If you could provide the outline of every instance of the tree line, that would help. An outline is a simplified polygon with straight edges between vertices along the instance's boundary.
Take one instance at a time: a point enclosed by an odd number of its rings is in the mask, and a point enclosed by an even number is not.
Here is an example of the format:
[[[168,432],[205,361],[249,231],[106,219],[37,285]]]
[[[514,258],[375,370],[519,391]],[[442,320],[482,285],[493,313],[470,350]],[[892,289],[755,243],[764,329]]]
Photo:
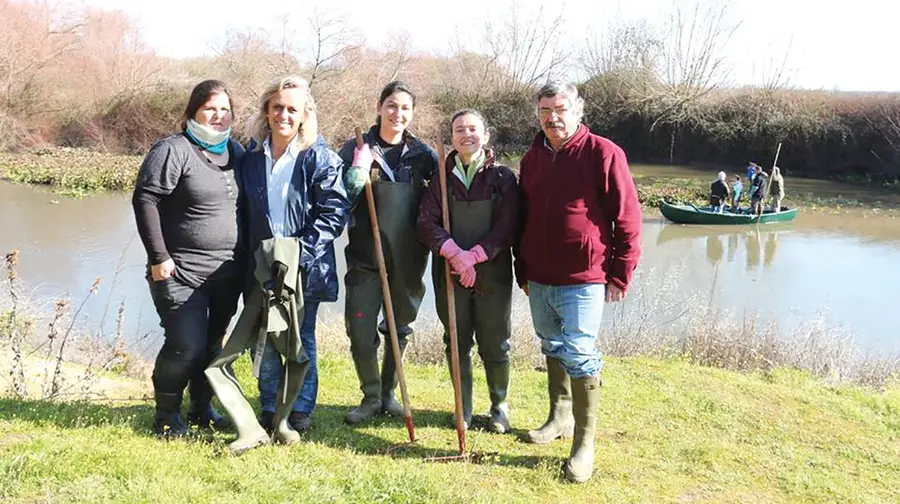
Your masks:
[[[604,31],[587,35],[580,47],[559,43],[566,28],[562,12],[543,10],[526,15],[513,7],[506,16],[492,17],[477,27],[478,39],[453,40],[448,54],[417,52],[409,35],[397,35],[376,49],[339,12],[314,10],[300,19],[286,17],[281,31],[232,30],[211,56],[185,59],[162,58],[142,41],[136,22],[122,13],[88,8],[54,9],[44,2],[0,0],[0,150],[10,151],[57,146],[72,146],[119,153],[143,153],[155,139],[174,131],[191,87],[201,79],[218,78],[228,83],[235,101],[238,125],[253,112],[259,92],[271,78],[291,72],[309,78],[320,113],[320,131],[334,146],[350,136],[354,127],[372,123],[378,89],[397,77],[411,82],[419,95],[413,131],[426,138],[447,137],[446,117],[459,107],[479,107],[491,123],[494,146],[503,155],[523,153],[538,129],[531,95],[550,78],[566,77],[576,83],[586,99],[585,122],[592,130],[621,144],[634,162],[731,165],[770,164],[778,142],[783,143],[779,164],[787,173],[852,177],[886,183],[900,179],[900,94],[814,91],[791,88],[784,64],[774,64],[757,86],[730,86],[730,66],[723,49],[740,25],[730,20],[727,2],[676,3],[663,23],[611,20]]]

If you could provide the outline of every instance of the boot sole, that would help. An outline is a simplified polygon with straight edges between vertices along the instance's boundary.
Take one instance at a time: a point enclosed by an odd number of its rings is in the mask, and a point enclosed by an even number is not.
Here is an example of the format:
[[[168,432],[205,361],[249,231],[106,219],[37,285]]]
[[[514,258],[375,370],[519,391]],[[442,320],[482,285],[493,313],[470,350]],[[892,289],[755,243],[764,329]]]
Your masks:
[[[234,456],[238,456],[252,449],[262,446],[268,445],[271,441],[268,435],[264,435],[249,443],[238,447],[233,447],[229,444],[229,449]]]
[[[384,408],[382,409],[382,413],[389,416],[398,418],[402,418],[406,415],[402,407],[398,410],[394,409]]]
[[[277,434],[275,436],[275,442],[279,444],[287,446],[299,443],[301,440],[300,434],[295,431],[293,432],[297,436],[291,435],[286,435],[288,436]]]
[[[591,479],[593,472],[593,466],[590,471],[585,474],[581,475],[576,474],[572,471],[568,462],[566,462],[564,471],[566,480],[571,483],[584,483]]]
[[[508,423],[492,422],[489,425],[489,430],[494,433],[504,434],[512,430]]]
[[[382,412],[382,405],[380,401],[376,404],[372,403],[368,404],[364,403],[350,411],[344,418],[344,422],[350,425],[361,423],[374,417]]]
[[[539,435],[536,436],[529,432],[523,437],[525,441],[531,444],[537,444],[539,445],[548,444],[558,439],[568,439],[574,437],[574,426],[570,429],[564,430],[553,437],[546,437]]]
[[[352,413],[345,416],[344,421],[346,424],[353,425],[365,422],[373,418],[379,414],[379,412],[374,412],[367,415],[356,416]]]

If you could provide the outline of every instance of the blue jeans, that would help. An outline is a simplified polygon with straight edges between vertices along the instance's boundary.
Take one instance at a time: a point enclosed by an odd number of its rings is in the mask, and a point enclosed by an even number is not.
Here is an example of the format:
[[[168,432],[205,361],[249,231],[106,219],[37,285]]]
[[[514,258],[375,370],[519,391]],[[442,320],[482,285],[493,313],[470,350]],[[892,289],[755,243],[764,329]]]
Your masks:
[[[570,377],[581,378],[588,376],[598,376],[603,366],[602,357],[596,346],[596,339],[600,329],[605,296],[605,284],[547,285],[529,281],[529,302],[534,328],[541,341],[542,354],[560,360]]]
[[[302,345],[309,358],[309,366],[299,395],[293,407],[293,411],[311,415],[317,399],[318,382],[316,358],[316,340],[315,336],[316,320],[319,302],[307,302],[304,307],[304,314],[300,332],[300,337]],[[274,413],[276,409],[276,401],[283,368],[282,358],[269,341],[263,355],[258,383],[259,397],[262,410]],[[251,358],[255,357],[255,344],[251,349]]]

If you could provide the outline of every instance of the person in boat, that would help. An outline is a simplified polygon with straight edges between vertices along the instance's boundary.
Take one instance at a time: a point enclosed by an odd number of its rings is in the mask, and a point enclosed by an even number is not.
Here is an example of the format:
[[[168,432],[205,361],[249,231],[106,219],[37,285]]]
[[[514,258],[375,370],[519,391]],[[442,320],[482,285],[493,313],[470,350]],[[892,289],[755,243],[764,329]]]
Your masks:
[[[733,175],[733,180],[731,188],[731,208],[734,213],[740,210],[740,202],[743,192],[743,186],[740,175]]]
[[[759,165],[753,162],[749,162],[747,167],[746,174],[748,181],[752,184],[753,179],[755,176]]]
[[[771,183],[769,189],[769,197],[771,198],[773,210],[777,212],[781,210],[781,203],[784,197],[784,181],[778,166],[773,167]]]
[[[768,180],[768,175],[763,171],[761,167],[757,165],[755,168],[755,174],[751,183],[751,210],[755,213],[760,213],[760,206],[764,204],[763,200]]]
[[[710,189],[710,205],[713,211],[720,213],[724,211],[724,208],[729,199],[729,188],[726,182],[727,176],[724,171],[720,171],[715,181],[712,182]]]

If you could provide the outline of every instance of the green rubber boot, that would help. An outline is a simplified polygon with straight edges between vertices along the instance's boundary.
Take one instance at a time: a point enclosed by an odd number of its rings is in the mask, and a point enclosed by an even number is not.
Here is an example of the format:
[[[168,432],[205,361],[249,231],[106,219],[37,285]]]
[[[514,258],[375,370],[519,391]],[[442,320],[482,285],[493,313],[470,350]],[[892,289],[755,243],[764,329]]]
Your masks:
[[[396,399],[394,392],[398,384],[396,372],[396,366],[392,346],[389,338],[386,338],[385,353],[381,373],[381,411],[393,417],[404,418],[404,409],[402,403]],[[408,343],[408,339],[404,337],[398,339],[398,345],[400,350],[401,360]],[[402,328],[398,330],[399,334],[404,329]]]
[[[573,405],[575,421],[575,428],[570,457],[565,466],[565,476],[568,481],[576,483],[582,483],[589,480],[593,472],[594,456],[594,442],[596,423],[596,413],[600,395],[600,379],[596,376],[589,376],[582,378],[572,379]]]
[[[238,433],[238,438],[227,446],[233,455],[239,455],[250,449],[270,443],[269,436],[259,423],[251,406],[247,401],[235,377],[229,374],[226,367],[210,367],[205,370],[205,374],[219,399],[232,421]]]
[[[547,357],[546,361],[548,378],[549,412],[548,419],[540,428],[528,432],[525,438],[526,442],[537,444],[547,444],[558,438],[565,438],[572,437],[574,429],[574,419],[572,415],[572,401],[571,382],[567,373],[560,360],[555,358]]]
[[[485,363],[485,368],[486,380],[489,391],[491,402],[489,430],[498,433],[505,433],[511,430],[509,419],[509,409],[507,401],[507,394],[510,378],[510,366],[508,361],[499,363]]]
[[[345,422],[349,424],[356,424],[364,421],[380,413],[382,408],[381,384],[377,354],[370,357],[353,356],[355,366],[360,384],[360,388],[364,396],[359,406],[351,410],[345,417]]]
[[[463,410],[463,417],[464,429],[468,430],[472,423],[472,400],[473,376],[471,356],[470,352],[460,351],[459,357],[460,375],[461,394]],[[456,422],[456,417],[455,413],[451,417],[451,423],[455,428]],[[450,367],[452,379],[452,367],[449,363],[450,359],[448,354],[448,367]]]
[[[290,425],[289,418],[304,381],[307,371],[310,365],[309,360],[299,363],[291,359],[286,359],[281,380],[273,423],[274,427],[273,439],[281,444],[288,445],[299,442],[301,438],[299,433]]]

